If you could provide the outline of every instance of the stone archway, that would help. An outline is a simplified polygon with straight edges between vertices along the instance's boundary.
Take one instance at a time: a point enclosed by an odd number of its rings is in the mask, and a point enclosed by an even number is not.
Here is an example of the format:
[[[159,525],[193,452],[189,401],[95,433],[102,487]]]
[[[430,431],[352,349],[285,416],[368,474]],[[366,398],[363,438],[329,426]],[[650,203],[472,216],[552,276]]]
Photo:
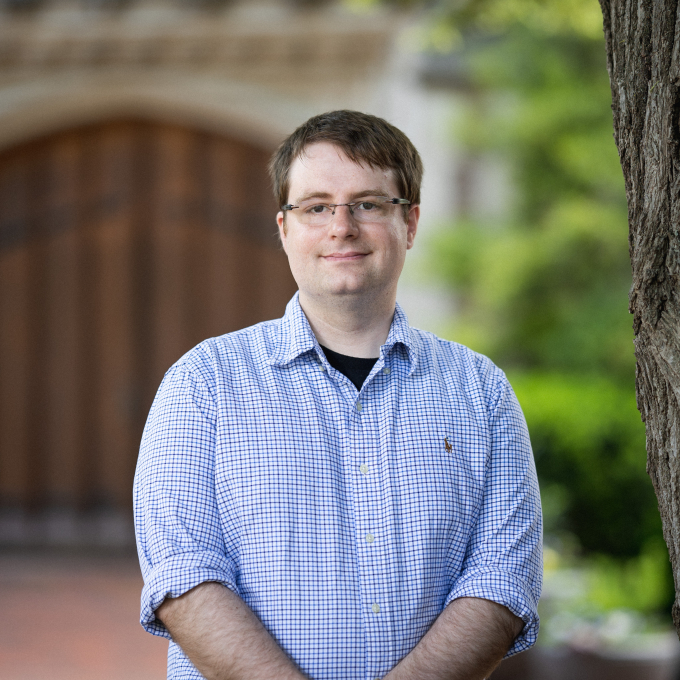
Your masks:
[[[275,207],[265,172],[268,153],[244,142],[178,125],[123,119],[66,130],[4,150],[0,155],[0,543],[107,543],[106,526],[112,531],[110,541],[128,541],[132,480],[141,430],[156,389],[166,368],[200,340],[280,315],[296,287],[275,236]],[[109,518],[108,524],[94,521],[93,517]]]

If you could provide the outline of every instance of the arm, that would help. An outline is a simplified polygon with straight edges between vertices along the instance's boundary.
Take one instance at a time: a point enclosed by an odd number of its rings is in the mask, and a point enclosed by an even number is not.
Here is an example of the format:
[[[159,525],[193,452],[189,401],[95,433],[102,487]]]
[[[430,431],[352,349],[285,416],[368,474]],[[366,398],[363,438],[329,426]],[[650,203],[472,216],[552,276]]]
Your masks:
[[[491,444],[484,472],[484,489],[478,517],[469,538],[463,565],[444,603],[444,612],[458,601],[498,603],[497,610],[512,613],[514,620],[523,624],[510,639],[509,656],[523,651],[534,645],[538,630],[537,604],[540,596],[542,579],[542,524],[539,491],[530,443],[524,417],[512,389],[501,372],[494,388],[494,393],[489,405]]]
[[[238,595],[220,584],[212,582],[203,583],[177,598],[167,598],[156,611],[156,615],[171,633],[173,639],[207,680],[269,680],[275,676],[278,680],[304,680],[304,676],[273,639],[255,615]]]
[[[410,680],[415,677],[421,680],[481,680],[489,675],[499,663],[522,628],[524,622],[503,606],[487,600],[475,598],[460,598],[450,603],[440,615],[427,633],[410,653],[386,676],[384,680]]]
[[[141,623],[150,632],[170,638],[182,649],[182,664],[194,663],[208,680],[249,678],[255,680],[280,676],[282,680],[302,680],[302,676],[239,595],[238,585],[239,575],[235,546],[238,542],[238,530],[228,513],[221,514],[215,480],[215,428],[217,409],[212,385],[201,371],[180,364],[168,372],[158,393],[145,428],[135,480],[135,505],[138,548],[145,584],[142,596]]]

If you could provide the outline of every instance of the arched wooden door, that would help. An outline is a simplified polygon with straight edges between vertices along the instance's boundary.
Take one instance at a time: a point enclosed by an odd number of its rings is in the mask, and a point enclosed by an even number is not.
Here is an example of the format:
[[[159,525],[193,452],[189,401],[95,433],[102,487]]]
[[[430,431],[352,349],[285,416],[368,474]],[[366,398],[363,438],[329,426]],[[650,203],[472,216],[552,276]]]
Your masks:
[[[157,386],[170,365],[200,340],[280,315],[296,287],[275,237],[275,208],[265,171],[268,154],[241,142],[172,125],[123,120],[64,132],[0,153],[0,542],[88,542],[93,537],[81,536],[86,518],[100,513],[129,518],[132,480],[142,428]]]

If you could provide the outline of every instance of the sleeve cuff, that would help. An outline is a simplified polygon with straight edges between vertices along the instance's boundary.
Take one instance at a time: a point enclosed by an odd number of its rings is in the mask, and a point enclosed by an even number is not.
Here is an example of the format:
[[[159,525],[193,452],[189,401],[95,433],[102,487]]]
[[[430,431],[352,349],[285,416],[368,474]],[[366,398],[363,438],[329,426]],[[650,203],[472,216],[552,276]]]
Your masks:
[[[537,601],[528,585],[521,579],[510,573],[490,569],[488,570],[477,570],[473,573],[462,576],[456,583],[448,595],[444,604],[445,608],[453,600],[464,597],[469,597],[489,600],[505,606],[514,614],[524,621],[524,627],[506,654],[506,658],[528,649],[536,642],[539,626],[539,619],[537,611]]]
[[[149,633],[171,639],[170,634],[160,620],[155,617],[155,611],[162,603],[166,597],[178,597],[200,584],[204,582],[216,582],[221,583],[240,596],[236,581],[236,570],[226,557],[215,552],[184,553],[172,556],[155,565],[146,576],[141,601],[140,623]]]

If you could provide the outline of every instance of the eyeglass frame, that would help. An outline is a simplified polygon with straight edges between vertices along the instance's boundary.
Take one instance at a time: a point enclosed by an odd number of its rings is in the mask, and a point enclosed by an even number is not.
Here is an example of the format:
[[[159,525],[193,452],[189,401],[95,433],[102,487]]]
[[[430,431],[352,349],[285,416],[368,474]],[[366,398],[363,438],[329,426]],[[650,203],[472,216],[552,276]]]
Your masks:
[[[338,207],[347,206],[351,215],[355,215],[352,207],[364,202],[369,202],[365,200],[359,200],[354,202],[342,204],[321,203],[312,204],[311,208],[315,205],[323,205],[332,208],[331,216],[335,216],[335,209]],[[373,198],[383,198],[387,199],[382,203],[387,203],[395,205],[410,205],[413,203],[407,199],[401,198],[392,198],[377,196]],[[280,207],[284,213],[291,210],[300,208],[302,206],[290,204],[286,204]]]

